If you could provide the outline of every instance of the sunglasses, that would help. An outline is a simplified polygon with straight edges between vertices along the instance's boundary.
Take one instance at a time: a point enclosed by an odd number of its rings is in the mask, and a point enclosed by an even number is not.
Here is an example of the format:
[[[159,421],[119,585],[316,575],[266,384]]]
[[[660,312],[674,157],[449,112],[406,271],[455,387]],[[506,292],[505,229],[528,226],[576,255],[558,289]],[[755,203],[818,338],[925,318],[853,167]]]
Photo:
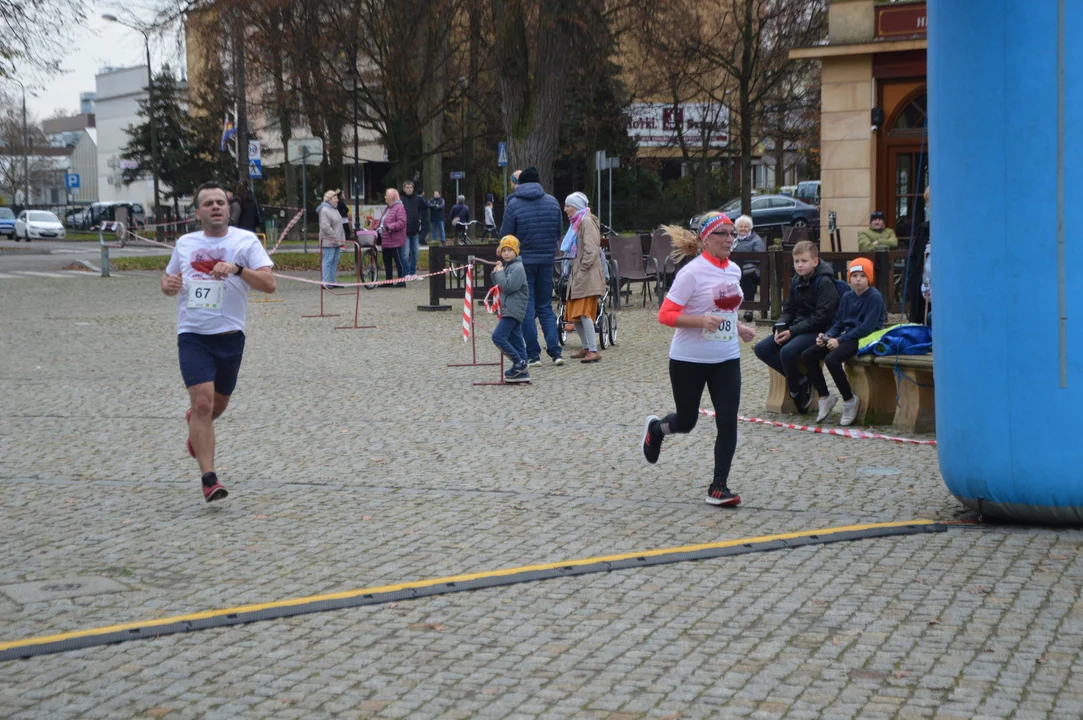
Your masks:
[[[709,234],[712,236],[729,237],[736,237],[736,233],[732,230],[717,230]]]

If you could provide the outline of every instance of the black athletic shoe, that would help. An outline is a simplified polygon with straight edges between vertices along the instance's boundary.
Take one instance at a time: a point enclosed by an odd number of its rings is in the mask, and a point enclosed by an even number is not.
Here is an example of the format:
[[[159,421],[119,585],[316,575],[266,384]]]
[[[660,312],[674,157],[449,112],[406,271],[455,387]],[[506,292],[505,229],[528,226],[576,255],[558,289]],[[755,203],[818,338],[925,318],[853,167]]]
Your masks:
[[[811,383],[807,382],[802,384],[798,393],[794,398],[795,405],[799,414],[804,415],[808,413],[811,405]]]
[[[662,433],[660,419],[654,415],[648,415],[645,422],[644,435],[642,446],[642,451],[645,458],[650,464],[655,464],[658,460],[662,443],[665,435]]]
[[[712,485],[709,489],[705,502],[711,505],[718,506],[733,507],[739,505],[741,501],[740,497],[732,492],[725,486],[720,486]]]

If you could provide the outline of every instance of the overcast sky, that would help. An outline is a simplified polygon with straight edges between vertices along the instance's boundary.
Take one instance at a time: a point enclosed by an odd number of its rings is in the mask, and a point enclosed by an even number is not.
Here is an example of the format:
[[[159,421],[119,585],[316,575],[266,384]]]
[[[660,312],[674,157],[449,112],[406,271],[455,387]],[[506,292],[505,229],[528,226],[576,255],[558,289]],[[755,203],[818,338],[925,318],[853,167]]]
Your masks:
[[[40,121],[59,107],[73,114],[79,112],[79,96],[81,92],[93,92],[95,88],[95,76],[103,66],[126,67],[145,64],[145,52],[142,34],[101,18],[102,13],[111,13],[122,19],[131,19],[131,12],[125,13],[124,7],[133,7],[130,3],[121,8],[114,2],[89,0],[86,26],[73,30],[70,42],[70,52],[60,65],[65,72],[46,81],[33,90],[37,97],[27,96],[27,111]],[[165,61],[175,66],[182,64],[173,37],[165,40],[151,37],[152,65],[157,72]],[[144,14],[143,20],[151,18]]]

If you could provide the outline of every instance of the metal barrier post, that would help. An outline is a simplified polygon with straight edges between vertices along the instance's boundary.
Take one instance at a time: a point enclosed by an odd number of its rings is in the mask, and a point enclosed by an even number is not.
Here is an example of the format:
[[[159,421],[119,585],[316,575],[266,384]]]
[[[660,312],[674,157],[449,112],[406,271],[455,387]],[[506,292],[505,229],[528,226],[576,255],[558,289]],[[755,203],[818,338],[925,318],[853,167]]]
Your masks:
[[[120,222],[102,222],[99,227],[99,241],[101,249],[101,277],[110,277],[110,268],[109,251],[110,247],[116,247],[123,248],[126,235],[124,224]],[[119,246],[113,246],[105,244],[104,233],[107,229],[116,230],[119,237]]]
[[[353,326],[338,326],[334,329],[370,329],[377,327],[374,325],[358,326],[360,292],[361,288],[361,246],[359,242],[355,240],[349,240],[345,242],[355,245],[355,264],[356,276],[355,299],[355,317]]]
[[[108,248],[104,241],[104,229],[100,227],[99,230],[99,239],[101,247],[101,277],[105,278],[110,276],[110,265]]]

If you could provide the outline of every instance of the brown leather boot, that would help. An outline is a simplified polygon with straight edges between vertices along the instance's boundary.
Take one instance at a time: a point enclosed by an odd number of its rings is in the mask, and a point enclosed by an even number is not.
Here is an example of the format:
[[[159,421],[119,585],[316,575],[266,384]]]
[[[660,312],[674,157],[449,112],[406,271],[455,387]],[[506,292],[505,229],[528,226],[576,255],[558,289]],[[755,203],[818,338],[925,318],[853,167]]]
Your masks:
[[[587,351],[586,355],[581,358],[581,363],[591,363],[600,361],[603,358],[599,352],[595,352]]]
[[[589,354],[589,349],[584,348],[579,351],[571,356],[574,359],[581,359],[585,357]]]

